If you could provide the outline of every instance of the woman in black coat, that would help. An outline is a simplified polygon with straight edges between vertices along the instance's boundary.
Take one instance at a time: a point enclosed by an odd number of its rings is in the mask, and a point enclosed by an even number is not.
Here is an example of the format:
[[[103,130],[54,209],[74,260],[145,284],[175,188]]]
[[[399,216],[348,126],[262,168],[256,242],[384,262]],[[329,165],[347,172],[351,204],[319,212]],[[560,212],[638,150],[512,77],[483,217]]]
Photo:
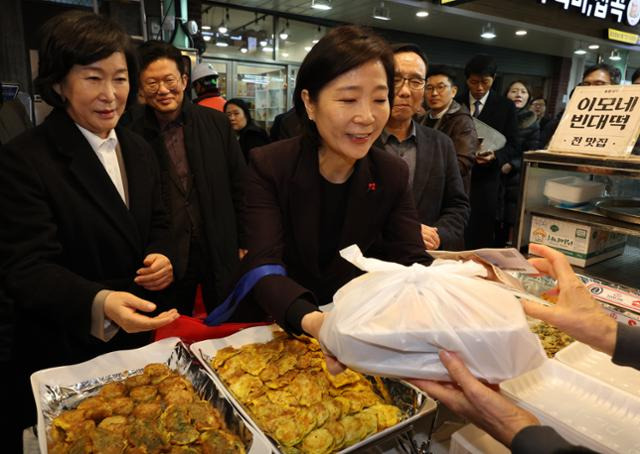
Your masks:
[[[525,82],[517,80],[511,83],[507,89],[505,96],[515,103],[518,123],[518,135],[519,153],[507,163],[502,166],[503,201],[502,206],[503,210],[501,227],[498,231],[502,244],[512,243],[514,227],[518,216],[517,209],[521,176],[522,156],[523,151],[536,150],[540,148],[539,138],[540,134],[540,129],[536,114],[529,109],[531,98],[531,89]]]
[[[408,167],[400,158],[381,149],[372,148],[387,122],[394,93],[394,58],[388,44],[372,32],[355,26],[342,26],[332,30],[308,53],[299,70],[294,97],[296,109],[303,126],[303,135],[253,150],[247,179],[243,225],[247,230],[247,254],[241,263],[241,275],[258,274],[252,294],[242,302],[234,315],[239,319],[247,319],[247,310],[263,310],[288,331],[317,335],[324,318],[317,306],[329,303],[336,290],[363,272],[339,256],[339,250],[356,243],[365,256],[406,264],[419,263],[430,264],[432,260],[425,250],[408,180]]]
[[[179,315],[174,310],[152,317],[141,314],[154,311],[157,292],[172,284],[173,274],[169,253],[167,220],[160,196],[159,173],[149,146],[138,136],[116,126],[130,95],[129,70],[135,62],[126,32],[109,19],[87,12],[74,11],[52,18],[45,26],[39,57],[39,73],[35,82],[42,96],[54,109],[41,125],[18,136],[3,147],[0,153],[0,263],[3,289],[15,303],[15,376],[16,380],[14,422],[22,428],[36,422],[35,406],[28,386],[30,374],[39,369],[82,362],[106,352],[143,345],[150,340],[149,334],[131,334],[151,330],[172,322]]]
[[[254,148],[262,146],[270,143],[269,137],[265,130],[259,127],[252,119],[248,105],[242,99],[234,98],[227,101],[224,107],[224,111],[230,121],[232,127],[236,133],[243,153],[246,161],[249,162],[249,152]]]

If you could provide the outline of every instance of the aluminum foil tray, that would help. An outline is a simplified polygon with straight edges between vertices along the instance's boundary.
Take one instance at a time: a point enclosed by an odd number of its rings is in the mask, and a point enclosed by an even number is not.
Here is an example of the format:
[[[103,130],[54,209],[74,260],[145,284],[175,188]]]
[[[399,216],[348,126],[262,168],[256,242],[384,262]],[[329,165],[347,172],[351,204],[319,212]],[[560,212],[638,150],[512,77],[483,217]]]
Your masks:
[[[210,362],[218,350],[230,346],[237,348],[250,343],[264,343],[273,339],[273,331],[281,329],[274,325],[248,328],[228,337],[217,339],[211,339],[191,344],[190,349],[200,360],[204,365],[221,392],[225,395],[252,426],[261,433],[271,446],[274,453],[284,453],[277,442],[263,432],[253,420],[247,410],[233,395],[211,366]],[[362,441],[340,451],[339,454],[358,452],[390,438],[403,432],[416,420],[434,411],[437,407],[437,403],[415,387],[403,381],[383,378],[382,379],[388,390],[394,404],[400,408],[406,416],[404,420],[392,427],[388,428],[369,437]]]
[[[144,366],[150,363],[165,363],[172,369],[182,374],[191,381],[197,393],[204,399],[208,400],[221,412],[230,430],[239,435],[245,446],[246,451],[251,454],[270,453],[270,447],[264,438],[259,435],[253,427],[247,425],[231,404],[220,392],[200,363],[178,338],[167,338],[138,349],[112,352],[79,364],[42,370],[31,375],[31,383],[38,414],[37,434],[41,453],[47,454],[47,434],[52,420],[63,411],[75,407],[80,401],[97,393],[100,387],[109,382],[121,380],[129,376],[141,373]]]

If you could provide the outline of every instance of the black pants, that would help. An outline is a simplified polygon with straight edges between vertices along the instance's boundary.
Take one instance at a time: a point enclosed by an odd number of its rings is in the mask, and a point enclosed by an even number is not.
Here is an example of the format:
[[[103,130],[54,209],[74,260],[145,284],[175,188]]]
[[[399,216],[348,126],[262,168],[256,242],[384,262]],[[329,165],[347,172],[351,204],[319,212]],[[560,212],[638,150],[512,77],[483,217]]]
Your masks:
[[[208,313],[217,305],[217,296],[215,290],[215,277],[203,248],[198,242],[193,241],[190,246],[188,262],[184,275],[176,279],[168,291],[169,301],[169,305],[176,308],[180,314],[191,316],[193,313],[197,287],[200,283],[202,286],[203,301]]]

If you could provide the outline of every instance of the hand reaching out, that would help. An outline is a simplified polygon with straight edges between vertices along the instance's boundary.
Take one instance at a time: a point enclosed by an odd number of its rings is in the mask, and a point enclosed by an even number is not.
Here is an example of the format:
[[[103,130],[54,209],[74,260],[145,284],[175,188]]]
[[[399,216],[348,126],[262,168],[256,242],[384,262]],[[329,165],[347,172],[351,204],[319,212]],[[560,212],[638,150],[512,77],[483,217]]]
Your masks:
[[[109,293],[105,299],[104,306],[104,315],[119,326],[128,333],[133,333],[153,330],[159,328],[172,322],[180,316],[175,308],[162,313],[154,317],[150,317],[139,313],[138,311],[149,312],[155,310],[156,305],[127,292],[119,292],[115,291]]]

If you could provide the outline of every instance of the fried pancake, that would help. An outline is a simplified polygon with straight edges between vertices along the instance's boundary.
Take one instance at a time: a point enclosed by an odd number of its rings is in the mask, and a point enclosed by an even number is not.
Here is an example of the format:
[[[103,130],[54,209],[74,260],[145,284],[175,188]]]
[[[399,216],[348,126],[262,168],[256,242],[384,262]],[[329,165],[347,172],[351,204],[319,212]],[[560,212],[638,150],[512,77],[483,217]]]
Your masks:
[[[135,408],[132,413],[135,418],[146,420],[155,420],[159,418],[163,412],[163,406],[158,402],[143,402],[138,404],[137,404]]]
[[[294,406],[298,404],[298,397],[293,394],[287,390],[270,390],[266,392],[267,396],[272,403],[279,406]]]
[[[327,398],[322,401],[322,404],[326,409],[328,413],[328,419],[331,421],[336,421],[341,418],[342,414],[342,408],[333,398]]]
[[[325,424],[324,429],[328,430],[333,437],[334,441],[333,449],[337,451],[337,450],[341,449],[344,445],[345,439],[346,434],[344,426],[338,421],[332,421]]]
[[[382,404],[376,404],[364,410],[363,413],[370,413],[376,416],[377,420],[377,430],[380,431],[397,424],[402,418],[402,411],[397,407],[392,405]]]
[[[168,377],[173,375],[173,371],[165,364],[157,363],[152,363],[144,367],[144,374],[150,377],[151,384],[158,384]]]
[[[295,378],[298,375],[299,371],[295,369],[293,369],[280,376],[276,379],[265,383],[266,386],[272,389],[277,389],[282,388],[289,385]]]
[[[212,363],[213,368],[217,370],[224,365],[225,362],[230,358],[240,353],[240,350],[230,346],[224,348],[217,351],[216,355],[213,360]]]
[[[122,454],[127,445],[126,441],[121,435],[105,429],[98,428],[90,434],[93,447],[92,453],[97,454]]]
[[[265,390],[260,379],[249,374],[245,374],[231,384],[230,389],[238,398],[242,403],[247,402],[256,398],[265,393]]]
[[[147,402],[151,401],[157,396],[158,390],[156,386],[150,385],[145,385],[132,388],[129,395],[134,401],[138,403],[143,402]]]
[[[347,447],[359,442],[366,436],[369,428],[365,425],[365,421],[361,419],[356,416],[346,416],[340,420],[340,422],[344,428],[345,432],[344,446]]]
[[[280,376],[285,374],[290,371],[296,367],[297,359],[297,355],[290,352],[285,352],[275,363],[276,367],[277,365],[278,373]]]
[[[289,392],[298,397],[299,404],[307,407],[322,401],[322,390],[312,376],[305,373],[299,373],[294,379],[288,387]]]
[[[205,431],[200,437],[200,443],[203,454],[245,454],[245,449],[237,438],[229,433],[224,431]]]
[[[354,416],[362,421],[365,428],[365,434],[362,438],[364,439],[377,432],[377,419],[376,415],[371,413],[361,412]]]
[[[151,383],[150,377],[145,374],[140,374],[138,375],[132,376],[125,379],[124,383],[127,388],[133,388],[141,386],[148,385]]]
[[[62,413],[52,421],[53,426],[57,427],[65,431],[78,424],[86,420],[84,411],[80,409],[72,409],[74,410],[69,410]]]
[[[169,393],[165,396],[165,400],[169,405],[174,404],[187,404],[193,402],[195,398],[195,394],[192,391],[183,389],[177,389]]]
[[[98,421],[112,415],[113,413],[112,409],[109,403],[103,398],[99,396],[93,396],[95,397],[90,397],[81,402],[76,409],[84,410],[84,415],[86,419],[91,419]]]
[[[322,368],[325,373],[325,375],[334,388],[339,388],[351,384],[359,382],[361,379],[361,375],[349,369],[347,369],[339,374],[333,375],[329,373],[326,366],[326,362],[322,362]]]
[[[316,416],[316,423],[318,427],[323,426],[330,416],[329,412],[329,408],[325,404],[323,400],[311,406],[310,409]]]
[[[111,382],[113,383],[108,383],[103,386],[100,390],[99,395],[106,399],[113,399],[125,396],[127,392],[127,388],[124,383],[120,382]]]
[[[121,436],[123,435],[126,429],[128,422],[127,418],[123,416],[111,416],[104,419],[98,424],[98,428],[100,429],[109,431]]]
[[[273,437],[285,446],[293,446],[297,444],[302,440],[303,436],[302,432],[296,421],[289,417],[286,416],[280,417],[273,421]]]
[[[168,443],[165,436],[162,435],[158,428],[154,423],[142,420],[134,420],[132,424],[128,426],[125,434],[128,442],[132,447],[146,449],[146,453],[159,453],[164,449],[168,447]]]
[[[330,452],[334,443],[333,437],[327,429],[321,428],[312,431],[304,438],[301,444],[301,448],[304,453],[311,454],[324,454]]]
[[[132,413],[134,407],[134,403],[132,399],[128,397],[117,397],[108,401],[112,409],[112,415],[118,415],[126,416]]]
[[[163,380],[158,386],[158,391],[163,397],[177,390],[186,390],[193,391],[193,387],[189,381],[185,378],[179,375],[172,375]]]

